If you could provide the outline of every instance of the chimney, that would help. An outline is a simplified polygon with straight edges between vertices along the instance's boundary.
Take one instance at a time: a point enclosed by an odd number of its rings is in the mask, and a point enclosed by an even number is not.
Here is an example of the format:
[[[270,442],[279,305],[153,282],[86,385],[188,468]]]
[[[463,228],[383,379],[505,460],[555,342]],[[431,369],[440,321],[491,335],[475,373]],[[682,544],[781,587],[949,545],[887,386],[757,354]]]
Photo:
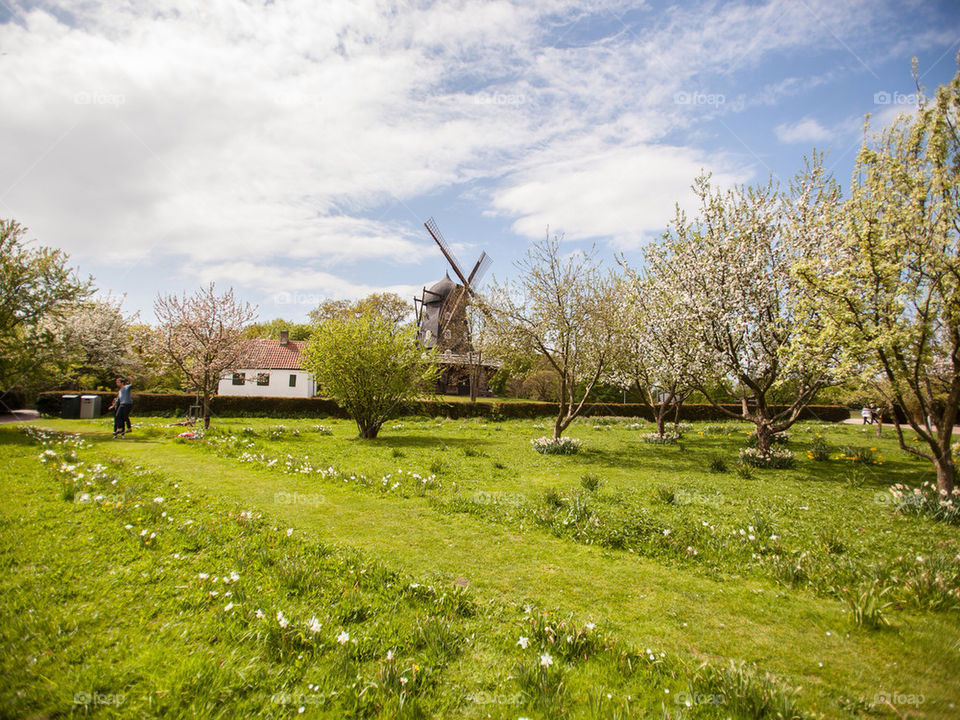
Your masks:
[[[280,345],[289,345],[289,331],[283,329],[280,333]]]

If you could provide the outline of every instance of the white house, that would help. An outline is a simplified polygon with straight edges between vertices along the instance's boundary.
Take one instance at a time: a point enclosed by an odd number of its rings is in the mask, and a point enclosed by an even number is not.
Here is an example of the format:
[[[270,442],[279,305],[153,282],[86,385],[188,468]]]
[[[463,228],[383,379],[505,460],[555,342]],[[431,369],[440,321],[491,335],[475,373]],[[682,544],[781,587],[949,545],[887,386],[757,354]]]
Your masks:
[[[225,396],[284,397],[313,397],[316,393],[316,383],[312,374],[302,368],[300,357],[305,341],[289,341],[288,333],[283,331],[280,340],[256,339],[248,341],[245,353],[244,367],[224,374],[219,382],[218,395]]]

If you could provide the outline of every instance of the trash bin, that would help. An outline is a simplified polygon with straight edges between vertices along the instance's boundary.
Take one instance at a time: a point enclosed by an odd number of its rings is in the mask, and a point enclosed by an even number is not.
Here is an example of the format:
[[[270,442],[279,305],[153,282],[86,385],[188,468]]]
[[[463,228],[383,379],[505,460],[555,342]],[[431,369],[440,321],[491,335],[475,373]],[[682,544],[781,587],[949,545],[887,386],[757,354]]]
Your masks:
[[[87,419],[98,418],[101,414],[101,400],[99,396],[93,395],[82,395],[80,401],[80,419]]]
[[[81,400],[79,395],[63,395],[61,398],[61,417],[64,419],[76,419],[80,417],[80,412]]]

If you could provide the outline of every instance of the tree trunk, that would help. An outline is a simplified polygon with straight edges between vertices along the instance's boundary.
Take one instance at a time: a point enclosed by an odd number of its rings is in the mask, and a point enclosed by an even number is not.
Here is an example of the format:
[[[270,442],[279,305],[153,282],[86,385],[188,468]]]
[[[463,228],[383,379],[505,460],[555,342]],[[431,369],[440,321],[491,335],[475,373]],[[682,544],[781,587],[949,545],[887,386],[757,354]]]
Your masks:
[[[657,432],[659,437],[663,438],[665,431],[665,417],[666,413],[663,407],[659,407],[657,413],[656,418]]]
[[[364,439],[376,439],[378,435],[381,425],[376,423],[372,424],[366,424],[360,427],[360,437]]]
[[[205,395],[203,399],[203,417],[204,429],[208,429],[210,424],[210,397]]]
[[[561,409],[558,413],[554,428],[553,439],[558,440],[561,438],[564,427],[563,426],[563,410],[561,405]]]
[[[756,423],[756,429],[758,450],[761,455],[769,455],[772,443],[772,434],[771,429],[768,423],[764,421]]]
[[[949,447],[941,456],[935,460],[935,464],[937,473],[937,484],[938,492],[950,494],[954,488],[956,470],[954,461]]]

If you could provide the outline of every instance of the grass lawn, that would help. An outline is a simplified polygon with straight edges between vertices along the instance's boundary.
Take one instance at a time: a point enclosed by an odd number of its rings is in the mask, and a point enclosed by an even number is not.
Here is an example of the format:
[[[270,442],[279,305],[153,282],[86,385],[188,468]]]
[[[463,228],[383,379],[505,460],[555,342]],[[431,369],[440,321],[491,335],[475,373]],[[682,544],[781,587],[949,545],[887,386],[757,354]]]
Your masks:
[[[43,447],[12,428],[0,428],[7,502],[1,507],[3,575],[1,713],[12,716],[101,713],[115,716],[234,715],[361,717],[957,717],[960,700],[960,527],[892,509],[888,487],[897,481],[914,487],[934,477],[931,469],[857,426],[804,424],[792,428],[788,445],[799,457],[792,470],[744,470],[736,465],[749,428],[738,424],[692,424],[677,445],[645,444],[651,426],[626,419],[581,419],[566,434],[582,439],[583,451],[573,456],[539,455],[529,441],[548,432],[549,422],[404,418],[387,426],[377,441],[361,441],[348,421],[221,419],[203,441],[179,441],[164,420],[145,418],[123,441],[112,441],[106,421],[42,420],[36,425],[82,436],[82,448],[48,437]],[[806,451],[825,441],[831,459],[815,462]],[[842,459],[859,451],[866,463]]]

